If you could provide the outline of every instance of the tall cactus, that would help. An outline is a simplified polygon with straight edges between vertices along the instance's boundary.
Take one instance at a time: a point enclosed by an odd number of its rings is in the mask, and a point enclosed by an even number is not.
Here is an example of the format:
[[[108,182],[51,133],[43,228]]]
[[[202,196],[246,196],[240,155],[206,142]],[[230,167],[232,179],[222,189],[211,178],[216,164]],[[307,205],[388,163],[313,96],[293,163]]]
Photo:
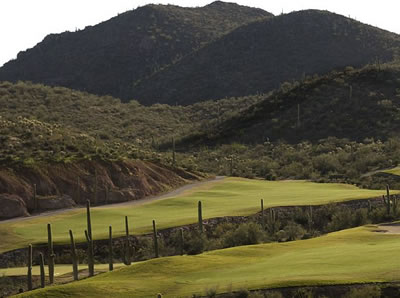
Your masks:
[[[180,228],[180,253],[182,256],[184,253],[184,233],[183,228]]]
[[[27,268],[28,266],[27,279],[27,284],[28,290],[32,290],[33,286],[32,281],[32,247],[31,243],[28,247],[28,261]]]
[[[386,191],[387,195],[386,196],[386,200],[387,214],[390,215],[391,204],[390,199],[390,191],[388,183],[386,186]]]
[[[125,248],[125,265],[131,265],[131,249],[130,245],[129,232],[128,218],[129,217],[125,216],[125,227],[126,231]]]
[[[97,169],[95,169],[94,184],[94,204],[97,205],[98,201],[98,176]]]
[[[51,224],[49,223],[47,224],[48,238],[48,258],[49,278],[49,283],[52,284],[54,283],[54,272],[55,260],[55,256],[53,246],[52,235],[52,231]]]
[[[394,216],[396,216],[398,203],[398,198],[396,194],[394,197],[393,195],[392,205],[393,209],[392,211]]]
[[[113,271],[113,248],[112,231],[112,227],[110,224],[109,229],[109,271]]]
[[[85,236],[87,241],[88,249],[88,265],[89,275],[90,277],[94,275],[94,263],[93,246],[93,240],[91,239],[87,230],[85,230]]]
[[[261,219],[262,229],[265,230],[265,225],[264,210],[264,203],[262,198],[261,200]]]
[[[176,138],[172,137],[172,152],[173,150],[172,155],[173,163],[174,167],[176,163],[176,158],[175,143],[175,139]]]
[[[37,185],[35,184],[33,184],[33,193],[34,209],[35,213],[38,209],[38,205],[37,190]]]
[[[159,256],[159,254],[158,239],[157,234],[156,223],[154,219],[153,222],[153,232],[154,246],[155,254],[155,258],[158,258]]]
[[[92,234],[91,223],[91,219],[90,204],[90,200],[87,200],[86,204],[87,218],[87,229],[89,238],[92,239]]]
[[[39,254],[40,266],[40,276],[41,284],[41,288],[44,288],[45,286],[45,276],[44,261],[43,254],[41,253]]]
[[[72,230],[69,230],[71,245],[71,251],[73,270],[73,274],[74,280],[78,280],[78,262],[76,250],[76,247]]]
[[[81,200],[80,185],[81,183],[79,175],[77,178],[77,202],[79,202],[80,204]]]
[[[202,209],[202,202],[200,201],[198,201],[198,224],[199,232],[202,233],[203,233],[203,226]]]
[[[372,207],[371,202],[369,199],[367,202],[368,209],[368,213],[372,212]]]
[[[268,231],[272,234],[274,234],[276,231],[276,214],[274,209],[272,208],[269,209],[268,224]]]
[[[311,231],[313,226],[313,207],[311,206],[309,206],[309,211],[307,213],[308,221],[308,225],[309,231]]]

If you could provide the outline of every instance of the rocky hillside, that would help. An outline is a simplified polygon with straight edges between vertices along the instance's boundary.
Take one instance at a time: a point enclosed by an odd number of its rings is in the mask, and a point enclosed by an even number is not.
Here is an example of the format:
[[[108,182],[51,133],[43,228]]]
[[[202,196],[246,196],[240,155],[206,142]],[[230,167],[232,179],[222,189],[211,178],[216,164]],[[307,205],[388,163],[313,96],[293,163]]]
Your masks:
[[[59,34],[50,34],[33,48],[19,53],[17,59],[6,63],[0,70],[0,80],[16,81],[25,80],[52,85],[64,86],[101,95],[107,94],[127,100],[132,98],[131,87],[166,65],[176,62],[182,57],[235,28],[248,22],[273,15],[260,9],[246,7],[218,1],[204,7],[194,8],[185,8],[169,5],[148,5],[119,15],[95,26],[91,26],[76,32],[66,32]]]
[[[265,99],[227,120],[202,133],[184,138],[183,143],[189,146],[211,145],[238,142],[251,144],[282,140],[288,142],[295,143],[305,140],[314,142],[327,137],[345,138],[350,140],[361,141],[367,138],[371,138],[383,140],[394,137],[400,137],[400,66],[395,64],[389,65],[371,65],[359,70],[348,68],[343,72],[333,72],[320,77],[309,77],[302,81],[284,85]]]
[[[72,207],[78,204],[84,204],[88,199],[94,204],[104,204],[121,202],[140,199],[146,196],[157,194],[191,181],[199,179],[196,175],[177,169],[167,167],[148,162],[126,160],[120,161],[83,160],[71,163],[62,163],[42,164],[31,167],[22,166],[14,168],[0,167],[0,219],[4,219],[27,215],[41,211]],[[36,183],[37,204],[34,199],[34,187]]]
[[[150,78],[137,83],[134,90],[134,98],[145,104],[160,103],[168,103],[189,104],[203,100],[262,93],[278,88],[282,82],[296,80],[308,75],[321,74],[348,66],[358,67],[377,61],[391,61],[400,46],[399,36],[394,34],[327,11],[305,10],[258,21],[240,27],[198,51],[189,55],[175,64],[156,73]]]
[[[149,107],[144,106],[135,101],[124,103],[118,99],[107,96],[99,96],[62,87],[52,87],[24,82],[13,83],[5,82],[0,82],[0,135],[1,153],[7,153],[1,150],[11,145],[23,151],[46,148],[59,154],[60,151],[67,152],[72,150],[90,153],[90,143],[102,147],[102,143],[108,143],[114,147],[115,142],[126,142],[138,148],[147,147],[178,136],[209,127],[212,122],[220,122],[231,117],[233,113],[246,108],[265,97],[247,97],[236,99],[231,98],[216,102],[208,101],[189,106],[154,105]],[[66,145],[58,150],[60,141]],[[130,152],[129,148],[124,148],[125,152]]]

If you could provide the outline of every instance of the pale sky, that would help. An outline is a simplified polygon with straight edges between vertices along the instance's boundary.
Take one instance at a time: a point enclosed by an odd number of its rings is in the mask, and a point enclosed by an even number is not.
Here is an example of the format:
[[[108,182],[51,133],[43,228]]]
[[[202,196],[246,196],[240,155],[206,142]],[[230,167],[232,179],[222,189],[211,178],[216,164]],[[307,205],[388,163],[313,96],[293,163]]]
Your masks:
[[[213,0],[157,0],[153,1],[143,0],[0,0],[0,66],[11,59],[15,59],[18,52],[34,46],[44,38],[47,34],[82,29],[86,26],[93,25],[106,20],[120,13],[151,3],[171,4],[188,7],[208,5]],[[276,15],[282,12],[287,13],[293,11],[307,9],[324,9],[357,19],[362,22],[382,28],[400,34],[400,20],[399,16],[400,6],[400,0],[279,0],[241,0],[231,1],[239,4],[254,7],[259,7]]]

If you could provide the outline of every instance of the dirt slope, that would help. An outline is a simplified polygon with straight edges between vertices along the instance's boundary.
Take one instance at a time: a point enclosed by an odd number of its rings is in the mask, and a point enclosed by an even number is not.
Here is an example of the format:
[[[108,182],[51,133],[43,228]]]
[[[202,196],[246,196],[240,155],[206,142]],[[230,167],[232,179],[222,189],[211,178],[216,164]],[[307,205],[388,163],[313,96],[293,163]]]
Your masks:
[[[23,167],[12,169],[0,167],[0,220],[20,216],[27,216],[32,213],[49,210],[72,207],[78,204],[84,204],[88,199],[95,205],[136,200],[151,195],[157,194],[186,183],[190,180],[199,180],[198,176],[179,169],[168,168],[148,162],[140,161],[128,161],[130,160],[112,162],[106,161],[90,161],[84,161],[68,164],[56,164],[39,166],[31,168]],[[34,194],[34,187],[36,183],[38,207],[35,211]]]

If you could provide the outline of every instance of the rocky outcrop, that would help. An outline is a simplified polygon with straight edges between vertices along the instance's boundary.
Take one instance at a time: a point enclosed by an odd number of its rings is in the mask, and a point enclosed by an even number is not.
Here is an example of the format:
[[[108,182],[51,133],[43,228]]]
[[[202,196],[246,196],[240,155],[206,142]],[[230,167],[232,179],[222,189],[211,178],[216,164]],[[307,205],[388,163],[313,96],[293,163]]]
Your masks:
[[[125,160],[121,161],[85,160],[80,162],[37,165],[33,167],[5,168],[0,168],[0,219],[6,219],[20,216],[24,216],[41,211],[72,207],[76,205],[82,205],[89,199],[93,205],[121,202],[140,199],[146,196],[154,195],[184,184],[191,180],[198,180],[199,176],[182,170],[155,164],[150,162]],[[34,184],[36,188],[37,208],[35,211],[34,194]]]
[[[0,218],[9,218],[23,216],[27,216],[28,214],[25,202],[18,195],[8,194],[0,194],[0,202],[1,206],[0,211]]]

